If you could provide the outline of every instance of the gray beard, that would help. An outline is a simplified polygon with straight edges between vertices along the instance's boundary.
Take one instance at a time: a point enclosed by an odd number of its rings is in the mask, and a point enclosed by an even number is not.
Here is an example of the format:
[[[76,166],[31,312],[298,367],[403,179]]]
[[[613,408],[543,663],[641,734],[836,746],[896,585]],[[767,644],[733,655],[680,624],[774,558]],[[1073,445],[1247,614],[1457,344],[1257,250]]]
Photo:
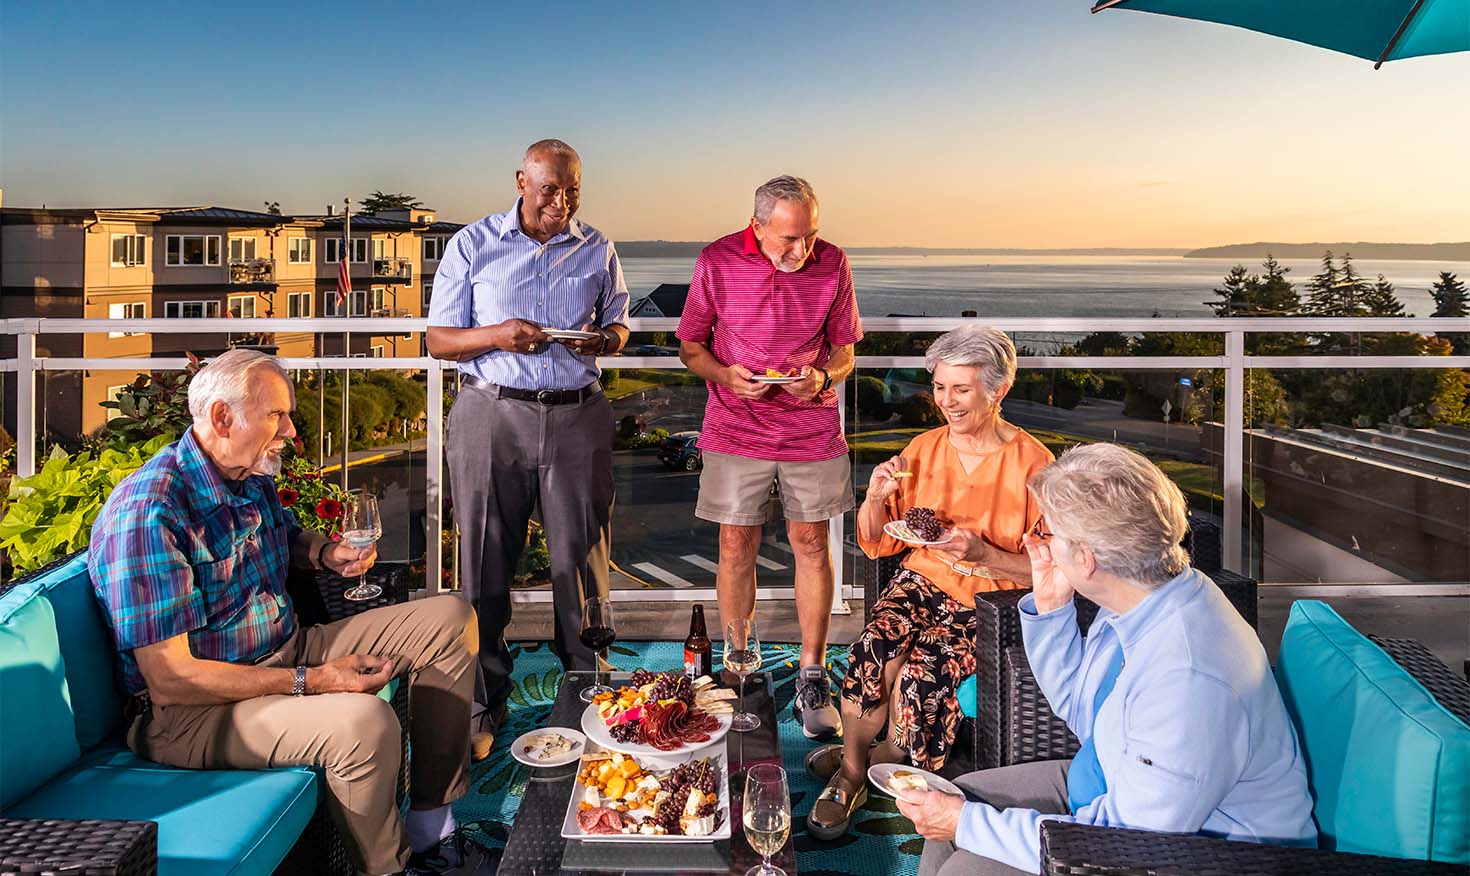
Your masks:
[[[273,477],[279,475],[282,470],[282,462],[280,454],[270,454],[268,453],[251,468],[251,475],[262,475]]]

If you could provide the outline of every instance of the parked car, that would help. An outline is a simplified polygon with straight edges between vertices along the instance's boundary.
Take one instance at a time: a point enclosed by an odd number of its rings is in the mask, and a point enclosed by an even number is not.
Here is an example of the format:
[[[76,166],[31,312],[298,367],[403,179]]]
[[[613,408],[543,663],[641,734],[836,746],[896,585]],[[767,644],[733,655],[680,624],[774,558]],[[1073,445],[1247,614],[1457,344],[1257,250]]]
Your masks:
[[[664,467],[671,470],[681,469],[692,472],[702,468],[702,454],[697,445],[699,431],[682,431],[668,436],[660,445],[659,458]]]

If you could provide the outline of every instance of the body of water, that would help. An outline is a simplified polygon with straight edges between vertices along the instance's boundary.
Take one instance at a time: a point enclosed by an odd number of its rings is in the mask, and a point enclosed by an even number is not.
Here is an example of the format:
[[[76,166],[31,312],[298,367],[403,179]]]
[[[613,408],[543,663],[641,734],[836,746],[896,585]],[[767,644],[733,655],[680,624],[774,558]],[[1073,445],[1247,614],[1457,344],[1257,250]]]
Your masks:
[[[959,316],[963,310],[974,310],[982,317],[1152,316],[1179,317],[1212,316],[1206,304],[1237,259],[1190,259],[1174,256],[979,256],[855,255],[851,258],[861,314],[876,317],[891,315]],[[1409,314],[1429,317],[1434,307],[1429,289],[1440,271],[1451,271],[1470,282],[1470,262],[1354,261],[1354,269],[1371,280],[1381,273],[1397,287],[1397,294]],[[693,258],[628,258],[622,264],[634,301],[662,283],[688,283],[693,269]],[[1306,281],[1321,270],[1319,260],[1284,260],[1291,280],[1303,296]],[[1259,271],[1259,265],[1247,263],[1248,268]]]

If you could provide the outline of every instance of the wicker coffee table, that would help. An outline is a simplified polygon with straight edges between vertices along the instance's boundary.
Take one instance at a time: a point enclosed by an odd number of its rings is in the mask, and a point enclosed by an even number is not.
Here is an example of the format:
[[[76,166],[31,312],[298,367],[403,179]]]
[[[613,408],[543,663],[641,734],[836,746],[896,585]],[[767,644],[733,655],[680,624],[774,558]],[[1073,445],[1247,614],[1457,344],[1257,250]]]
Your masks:
[[[534,769],[506,844],[498,873],[502,876],[541,876],[569,872],[598,876],[605,874],[734,874],[740,876],[760,862],[760,856],[750,848],[741,830],[740,795],[731,793],[732,839],[705,843],[617,843],[565,840],[560,835],[577,770],[576,763],[560,768]],[[745,764],[780,763],[780,747],[768,677],[762,673],[751,675],[745,695],[745,708],[761,717],[762,727],[747,733],[728,732],[725,742],[731,771],[736,770],[743,750]],[[592,672],[570,672],[564,677],[547,726],[578,729],[585,705],[579,698],[580,691],[594,682]],[[796,859],[790,841],[772,861],[790,876],[797,876]],[[627,680],[628,674],[613,674],[614,683]]]

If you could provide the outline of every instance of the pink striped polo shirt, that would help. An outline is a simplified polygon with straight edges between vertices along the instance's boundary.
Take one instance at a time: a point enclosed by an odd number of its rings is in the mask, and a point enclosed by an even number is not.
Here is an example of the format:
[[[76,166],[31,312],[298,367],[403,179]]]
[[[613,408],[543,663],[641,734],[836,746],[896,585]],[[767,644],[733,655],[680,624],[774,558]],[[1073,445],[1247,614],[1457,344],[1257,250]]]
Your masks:
[[[850,266],[843,250],[819,238],[815,241],[812,254],[800,272],[780,273],[761,251],[751,226],[708,244],[699,255],[676,335],[682,340],[707,344],[721,365],[739,363],[758,375],[768,368],[783,370],[826,366],[831,347],[854,344],[863,337]],[[808,403],[775,386],[757,401],[742,400],[723,386],[711,382],[699,444],[703,450],[775,461],[822,461],[846,454],[847,445],[841,430],[837,395],[831,388]]]

